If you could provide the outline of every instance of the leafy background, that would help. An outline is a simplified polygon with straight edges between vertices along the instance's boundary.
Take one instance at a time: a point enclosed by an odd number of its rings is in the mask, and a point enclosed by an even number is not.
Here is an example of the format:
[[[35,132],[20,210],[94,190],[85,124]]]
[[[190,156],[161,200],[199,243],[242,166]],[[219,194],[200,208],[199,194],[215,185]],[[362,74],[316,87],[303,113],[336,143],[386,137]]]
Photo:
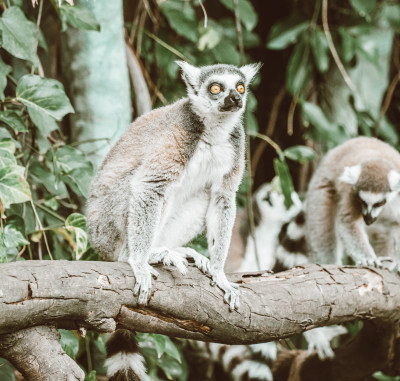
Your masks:
[[[186,94],[174,60],[182,58],[195,65],[226,63],[238,65],[259,61],[264,64],[249,98],[245,122],[249,137],[248,150],[249,166],[238,196],[238,205],[251,208],[251,190],[277,176],[289,207],[291,189],[305,190],[317,158],[329,148],[355,135],[376,136],[399,148],[399,117],[400,95],[398,84],[400,80],[399,38],[400,24],[400,4],[393,0],[311,0],[306,1],[282,0],[279,5],[263,0],[141,0],[123,2],[102,0],[77,2],[76,6],[51,0],[40,0],[35,7],[27,0],[2,0],[0,11],[0,263],[30,259],[98,260],[97,254],[89,246],[83,209],[96,163],[92,154],[97,148],[98,138],[82,141],[77,131],[72,112],[87,106],[73,89],[70,68],[74,66],[74,57],[68,54],[68,38],[75,34],[80,42],[100,34],[108,7],[121,8],[127,42],[140,60],[154,108],[170,103]],[[138,334],[152,380],[188,380],[191,369],[185,357],[185,343],[160,335]],[[60,330],[62,344],[67,353],[81,365],[90,381],[102,376],[106,336],[91,332],[83,339],[76,332]],[[0,359],[0,380],[15,380],[13,366]],[[91,63],[84,60],[79,70],[90,73]],[[205,252],[204,240],[199,239],[193,245]],[[376,380],[396,380],[377,372]],[[128,107],[126,111],[130,119],[136,116]]]

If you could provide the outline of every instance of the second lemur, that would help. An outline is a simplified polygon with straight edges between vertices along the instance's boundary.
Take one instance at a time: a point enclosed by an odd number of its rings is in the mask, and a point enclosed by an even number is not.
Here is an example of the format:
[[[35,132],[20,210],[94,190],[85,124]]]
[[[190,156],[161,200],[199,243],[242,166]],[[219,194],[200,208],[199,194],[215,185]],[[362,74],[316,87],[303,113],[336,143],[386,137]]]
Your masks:
[[[186,257],[193,257],[197,266],[212,277],[214,283],[225,292],[224,300],[234,309],[239,306],[239,294],[238,285],[229,283],[224,272],[224,265],[228,250],[236,210],[235,195],[241,181],[244,168],[245,139],[242,122],[250,82],[259,69],[259,65],[246,65],[239,68],[229,65],[214,65],[197,68],[183,61],[178,61],[189,97],[180,100],[171,105],[154,110],[136,120],[123,135],[106,157],[93,182],[87,206],[88,229],[91,242],[103,260],[124,261],[129,263],[135,275],[136,283],[133,290],[140,304],[146,304],[150,295],[152,275],[157,277],[157,271],[150,265],[159,262],[176,265],[183,274],[186,270]],[[183,246],[206,229],[210,261],[194,251]]]
[[[377,257],[368,237],[367,228],[379,218],[384,218],[393,224],[400,224],[400,214],[398,210],[392,210],[391,206],[399,203],[400,179],[400,154],[391,146],[375,138],[359,137],[351,139],[328,152],[317,169],[310,183],[306,198],[306,224],[307,240],[316,258],[317,263],[342,263],[342,251],[346,252],[356,264],[377,266],[381,266],[392,260],[381,257]]]

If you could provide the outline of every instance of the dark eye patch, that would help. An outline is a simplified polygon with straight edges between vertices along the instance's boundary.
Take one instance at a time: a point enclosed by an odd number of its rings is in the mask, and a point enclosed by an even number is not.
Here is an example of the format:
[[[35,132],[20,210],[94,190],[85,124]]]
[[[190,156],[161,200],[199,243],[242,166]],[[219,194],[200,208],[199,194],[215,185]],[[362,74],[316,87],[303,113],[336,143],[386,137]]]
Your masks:
[[[386,204],[386,200],[385,199],[381,201],[374,204],[373,205],[374,208],[380,207]]]

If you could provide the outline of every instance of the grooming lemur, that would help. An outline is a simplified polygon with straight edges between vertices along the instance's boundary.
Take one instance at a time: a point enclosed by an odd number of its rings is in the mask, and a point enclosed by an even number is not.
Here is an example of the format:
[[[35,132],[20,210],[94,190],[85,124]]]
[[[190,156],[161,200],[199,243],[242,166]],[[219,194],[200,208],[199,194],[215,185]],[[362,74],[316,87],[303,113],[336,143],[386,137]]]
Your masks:
[[[372,227],[367,227],[378,219],[378,226],[400,225],[400,211],[398,207],[400,200],[400,154],[391,146],[375,138],[359,137],[349,140],[328,152],[317,169],[310,182],[306,197],[306,223],[307,241],[318,263],[342,263],[343,250],[353,259],[356,264],[379,266],[390,264],[393,258],[377,257],[368,237],[368,230],[372,231]],[[397,253],[392,253],[398,260],[399,252],[397,246]]]
[[[239,294],[238,285],[229,283],[224,272],[224,265],[228,250],[235,213],[235,196],[243,174],[245,138],[242,123],[242,116],[246,103],[249,84],[259,68],[258,64],[245,65],[239,68],[229,65],[211,65],[197,68],[183,61],[178,61],[189,96],[171,105],[154,110],[137,119],[122,136],[104,160],[93,182],[87,205],[88,230],[91,242],[103,260],[128,262],[132,268],[136,281],[133,291],[138,297],[138,304],[146,304],[151,293],[151,277],[159,274],[150,264],[162,262],[175,265],[183,274],[186,270],[186,257],[192,257],[197,267],[211,276],[214,283],[225,292],[224,299],[232,310],[239,306]],[[193,250],[182,247],[205,229],[207,233],[210,261]]]

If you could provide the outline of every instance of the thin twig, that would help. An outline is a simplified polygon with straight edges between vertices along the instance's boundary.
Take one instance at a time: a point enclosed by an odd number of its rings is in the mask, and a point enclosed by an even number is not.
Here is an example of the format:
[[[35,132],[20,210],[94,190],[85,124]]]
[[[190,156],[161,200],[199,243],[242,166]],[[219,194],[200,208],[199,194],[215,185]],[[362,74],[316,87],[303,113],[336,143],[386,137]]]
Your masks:
[[[131,32],[129,38],[130,43],[133,45],[138,28],[139,23],[140,11],[143,5],[143,2],[140,1],[138,4],[133,21],[132,22]]]
[[[269,119],[267,126],[265,130],[265,135],[272,136],[275,129],[277,119],[280,106],[283,100],[286,93],[286,89],[284,85],[275,97],[273,102]],[[256,150],[252,156],[252,174],[254,178],[254,176],[260,159],[267,145],[266,141],[261,141],[257,146]]]
[[[42,230],[46,248],[49,256],[52,261],[53,259],[53,257],[50,251],[49,245],[47,239],[46,233],[44,232],[42,224],[38,215],[33,201],[31,200],[30,199],[31,206],[34,213],[35,218],[40,230]],[[43,259],[41,258],[41,247],[40,242],[38,246],[39,250],[39,259]]]
[[[238,0],[233,0],[234,11],[235,21],[235,26],[238,43],[238,45],[240,56],[241,65],[245,65],[245,56],[243,40],[242,29],[239,14]]]
[[[330,30],[328,22],[328,0],[322,0],[322,22],[323,28],[328,44],[330,50],[334,60],[345,82],[351,91],[356,95],[359,95],[356,87],[352,81],[345,68],[339,56],[334,44]]]
[[[279,156],[282,154],[282,150],[276,142],[275,142],[269,137],[260,133],[253,133],[250,135],[261,139],[265,141],[276,151]]]
[[[203,4],[202,0],[199,0],[199,3],[204,15],[204,28],[207,28],[208,20],[208,18],[206,10]]]
[[[294,116],[296,107],[298,103],[298,96],[294,95],[296,96],[293,96],[292,101],[289,108],[287,123],[287,133],[290,137],[291,136],[293,135],[294,127]]]

